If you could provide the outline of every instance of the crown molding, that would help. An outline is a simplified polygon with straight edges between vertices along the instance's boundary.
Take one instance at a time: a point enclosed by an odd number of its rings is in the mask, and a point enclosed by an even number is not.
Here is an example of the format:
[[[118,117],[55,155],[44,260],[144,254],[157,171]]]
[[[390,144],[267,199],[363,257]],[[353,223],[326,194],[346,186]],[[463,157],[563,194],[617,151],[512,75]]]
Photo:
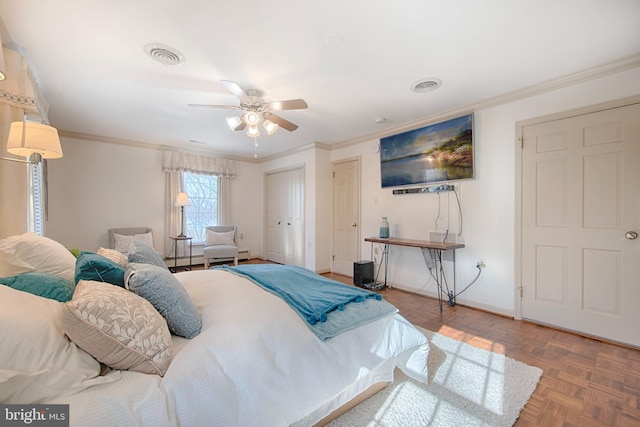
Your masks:
[[[288,156],[292,154],[314,149],[320,149],[324,150],[331,151],[332,147],[330,144],[323,143],[319,142],[313,142],[315,143],[308,144],[304,146],[285,152],[272,155],[262,158],[257,159],[257,163],[262,163],[281,158]]]
[[[203,150],[181,147],[170,146],[161,144],[147,143],[137,141],[101,136],[97,135],[63,130],[59,130],[59,135],[62,137],[100,142],[154,150],[187,152],[195,154],[212,156],[250,163],[262,163],[312,149],[321,149],[330,151],[332,147],[328,144],[317,142],[313,143],[282,153],[272,155],[257,159],[219,153]]]
[[[330,145],[332,150],[338,149],[368,141],[382,138],[411,130],[430,124],[442,121],[479,110],[494,107],[574,85],[628,70],[640,67],[640,53],[638,53],[586,70],[564,76],[480,101],[476,103],[459,108],[436,114],[374,133]]]
[[[257,160],[244,157],[214,152],[207,150],[202,150],[184,147],[179,147],[160,144],[149,143],[145,143],[137,141],[108,137],[91,134],[63,130],[59,130],[59,135],[62,137],[100,142],[127,146],[155,150],[181,152],[185,152],[200,155],[205,155],[252,163],[258,163]]]

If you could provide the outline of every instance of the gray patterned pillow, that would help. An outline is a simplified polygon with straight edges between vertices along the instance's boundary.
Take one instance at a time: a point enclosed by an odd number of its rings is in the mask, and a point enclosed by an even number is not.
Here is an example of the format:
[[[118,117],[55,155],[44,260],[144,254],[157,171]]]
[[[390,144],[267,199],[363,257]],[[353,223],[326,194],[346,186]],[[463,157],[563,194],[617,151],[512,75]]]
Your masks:
[[[66,303],[63,312],[63,329],[67,336],[79,347],[107,366],[116,369],[137,371],[150,374],[164,375],[170,363],[173,346],[170,333],[165,320],[148,301],[133,293],[122,288],[106,283],[80,280],[77,286],[72,300]]]
[[[190,339],[198,335],[201,330],[201,320],[198,312],[189,295],[182,285],[168,269],[148,264],[143,264],[130,262],[125,277],[125,287],[149,301],[166,320],[170,331],[176,335]]]
[[[134,240],[129,247],[128,258],[128,262],[133,263],[141,263],[155,265],[163,268],[168,271],[168,268],[162,258],[160,254],[151,247],[142,242],[138,242]]]

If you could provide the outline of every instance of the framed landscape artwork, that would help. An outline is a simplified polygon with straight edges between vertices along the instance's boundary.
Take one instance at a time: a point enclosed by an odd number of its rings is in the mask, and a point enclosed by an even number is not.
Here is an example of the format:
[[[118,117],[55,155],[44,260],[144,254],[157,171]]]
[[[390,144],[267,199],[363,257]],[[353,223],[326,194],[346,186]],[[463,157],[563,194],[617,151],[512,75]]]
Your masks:
[[[470,114],[380,139],[381,184],[383,188],[389,187],[424,184],[474,178],[473,125],[473,114]]]

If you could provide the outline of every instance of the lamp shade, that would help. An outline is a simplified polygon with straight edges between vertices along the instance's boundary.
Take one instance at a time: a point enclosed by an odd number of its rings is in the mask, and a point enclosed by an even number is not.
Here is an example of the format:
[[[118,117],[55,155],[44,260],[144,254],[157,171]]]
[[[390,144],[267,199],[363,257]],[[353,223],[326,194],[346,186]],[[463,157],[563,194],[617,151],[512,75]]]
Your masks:
[[[54,128],[45,124],[23,121],[11,123],[7,143],[7,151],[12,154],[19,156],[27,157],[35,153],[40,154],[42,158],[49,159],[61,158],[63,156],[58,131]]]
[[[175,205],[176,207],[189,206],[190,204],[189,198],[187,193],[185,192],[182,192],[178,193],[176,198]]]
[[[257,126],[249,126],[247,131],[247,135],[251,137],[257,137],[261,135]]]
[[[265,119],[263,122],[263,126],[265,130],[266,130],[268,135],[273,135],[271,134],[275,133],[279,126],[279,125],[276,124],[270,121]]]
[[[231,130],[236,130],[236,128],[242,124],[242,120],[240,117],[236,116],[234,117],[229,117],[226,119],[228,125]]]

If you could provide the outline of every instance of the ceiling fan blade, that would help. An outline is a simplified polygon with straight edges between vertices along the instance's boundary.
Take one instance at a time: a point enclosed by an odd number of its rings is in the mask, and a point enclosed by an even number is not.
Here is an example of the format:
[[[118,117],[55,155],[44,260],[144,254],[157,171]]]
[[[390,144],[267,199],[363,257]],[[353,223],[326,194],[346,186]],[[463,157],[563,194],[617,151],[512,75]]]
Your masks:
[[[271,110],[276,111],[285,110],[304,109],[308,108],[307,103],[302,99],[293,99],[291,100],[277,101],[271,102],[264,104]]]
[[[246,124],[243,120],[238,126],[233,129],[235,131],[241,131],[245,129],[246,128]]]
[[[224,85],[227,90],[243,101],[247,101],[246,100],[248,97],[247,96],[240,86],[236,83],[232,81],[224,80],[219,81]]]
[[[279,116],[272,114],[268,114],[264,117],[268,120],[289,131],[295,131],[298,127],[297,125]]]
[[[201,104],[188,104],[189,107],[193,107],[212,108],[233,109],[241,109],[241,107],[232,105],[221,105]]]

